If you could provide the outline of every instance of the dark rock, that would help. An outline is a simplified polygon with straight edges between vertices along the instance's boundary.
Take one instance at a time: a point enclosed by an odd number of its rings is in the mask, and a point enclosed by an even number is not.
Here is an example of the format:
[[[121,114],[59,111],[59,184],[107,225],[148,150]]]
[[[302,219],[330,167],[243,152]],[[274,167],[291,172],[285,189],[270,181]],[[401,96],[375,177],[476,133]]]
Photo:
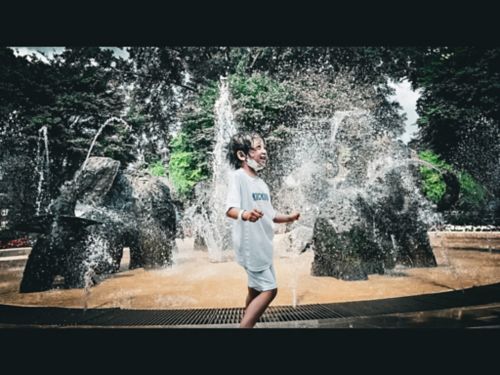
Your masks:
[[[458,200],[460,192],[460,184],[458,179],[456,175],[446,170],[442,175],[444,181],[446,185],[445,192],[440,200],[437,205],[437,210],[442,211],[449,210]]]
[[[347,147],[339,148],[339,154],[335,160],[343,174],[335,190],[330,189],[322,201],[323,210],[314,224],[312,247],[315,255],[312,267],[312,274],[318,276],[331,276],[346,280],[366,279],[369,274],[377,273],[381,274],[399,264],[414,267],[426,267],[437,266],[427,234],[428,224],[425,214],[432,212],[430,204],[417,189],[416,170],[408,161],[410,153],[407,147],[386,137],[375,141],[368,139],[357,141],[353,135],[349,133]]]
[[[77,172],[73,180],[66,182],[60,189],[61,194],[50,207],[51,215],[45,215],[43,219],[36,218],[32,224],[27,223],[25,229],[42,231],[30,254],[24,273],[20,291],[25,292],[38,291],[50,289],[56,276],[63,276],[65,287],[78,288],[92,285],[104,277],[119,270],[124,247],[129,246],[131,256],[129,268],[144,267],[149,268],[169,266],[172,262],[172,250],[175,245],[176,219],[175,208],[171,200],[169,188],[158,178],[135,172],[121,172],[117,161],[107,158],[94,157],[89,159],[84,169]]]
[[[349,199],[345,196],[336,199],[327,210],[316,220],[313,232],[314,256],[311,273],[316,276],[333,276],[345,280],[354,280],[367,279],[367,275],[374,272],[383,273],[383,260],[378,251],[378,246],[373,237],[370,223],[367,218],[355,213],[361,211],[361,199]]]

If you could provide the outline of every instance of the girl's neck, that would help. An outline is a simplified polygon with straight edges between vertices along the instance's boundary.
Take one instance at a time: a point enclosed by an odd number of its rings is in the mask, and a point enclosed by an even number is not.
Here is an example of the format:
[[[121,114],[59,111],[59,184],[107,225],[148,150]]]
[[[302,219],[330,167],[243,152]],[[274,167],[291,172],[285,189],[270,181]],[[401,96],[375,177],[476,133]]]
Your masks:
[[[246,162],[243,162],[242,167],[241,167],[249,176],[253,177],[257,177],[257,173],[251,168],[250,168]]]

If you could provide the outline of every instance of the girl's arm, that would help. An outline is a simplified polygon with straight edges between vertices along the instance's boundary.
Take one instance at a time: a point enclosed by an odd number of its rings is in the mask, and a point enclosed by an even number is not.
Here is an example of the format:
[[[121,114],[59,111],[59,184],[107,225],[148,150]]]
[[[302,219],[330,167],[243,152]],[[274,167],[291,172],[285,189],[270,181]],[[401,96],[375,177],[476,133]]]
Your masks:
[[[299,219],[300,215],[300,213],[293,213],[289,215],[280,214],[276,214],[276,215],[273,220],[274,223],[288,223],[293,222]]]
[[[235,207],[231,207],[226,213],[226,214],[229,218],[236,219],[234,220],[238,219],[238,214],[239,216],[240,209]]]
[[[245,221],[249,221],[254,222],[260,219],[263,215],[262,211],[261,211],[257,209],[253,209],[250,211],[244,210],[242,214],[242,220]],[[239,217],[240,211],[242,211],[240,208],[232,207],[226,213],[227,216],[233,219],[238,219]]]

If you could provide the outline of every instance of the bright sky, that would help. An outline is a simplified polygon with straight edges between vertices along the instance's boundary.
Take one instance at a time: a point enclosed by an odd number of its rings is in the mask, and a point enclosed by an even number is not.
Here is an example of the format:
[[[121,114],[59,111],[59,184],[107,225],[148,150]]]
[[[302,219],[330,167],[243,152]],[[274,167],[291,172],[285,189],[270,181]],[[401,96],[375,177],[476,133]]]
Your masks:
[[[417,101],[420,96],[419,90],[415,91],[412,90],[410,82],[406,80],[404,80],[400,83],[389,82],[389,86],[395,88],[396,94],[389,99],[398,101],[403,108],[402,112],[406,113],[407,118],[405,126],[405,132],[400,138],[406,145],[411,139],[417,133],[418,129],[416,122],[418,118],[418,115],[416,111],[416,105]]]
[[[55,54],[61,53],[66,47],[12,47],[16,52],[20,56],[29,55],[34,53],[44,61],[48,62],[47,58],[42,55],[43,52],[49,59]],[[100,48],[112,50],[115,54],[117,56],[124,58],[128,58],[129,56],[128,52],[124,48],[112,47],[100,47]]]

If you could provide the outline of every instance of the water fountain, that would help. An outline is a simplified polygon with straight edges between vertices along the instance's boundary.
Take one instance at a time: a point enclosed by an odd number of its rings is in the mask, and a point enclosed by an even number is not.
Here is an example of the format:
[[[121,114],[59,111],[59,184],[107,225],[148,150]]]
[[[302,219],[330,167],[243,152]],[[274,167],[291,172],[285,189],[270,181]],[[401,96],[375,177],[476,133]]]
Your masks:
[[[44,182],[49,180],[50,176],[50,165],[49,148],[48,139],[47,126],[44,126],[39,129],[39,136],[37,142],[36,165],[36,169],[39,175],[39,179],[37,187],[36,208],[36,215],[39,215],[43,198],[42,195]],[[40,145],[42,137],[44,144],[44,149],[42,153]],[[47,191],[47,188],[44,190]]]
[[[97,139],[107,125],[113,121],[115,121],[123,123],[126,127],[126,129],[130,129],[130,125],[121,118],[117,117],[112,117],[108,119],[101,125],[101,126],[96,133],[92,141],[88,151],[85,159],[82,165],[82,170],[86,168],[85,167],[90,156]]]
[[[429,226],[440,222],[441,218],[418,190],[416,172],[412,165],[427,164],[415,158],[410,149],[396,139],[397,132],[374,115],[378,110],[376,100],[369,101],[364,94],[364,100],[351,100],[346,96],[329,111],[318,111],[302,117],[285,151],[273,158],[285,173],[280,185],[271,182],[275,208],[280,212],[301,211],[301,221],[277,229],[283,231],[280,242],[296,263],[299,255],[310,248],[316,253],[311,274],[333,276],[348,280],[364,279],[371,273],[383,273],[399,264],[406,266],[432,266],[436,264],[426,233]],[[229,169],[224,160],[223,146],[236,131],[226,82],[222,79],[220,96],[216,106],[216,116],[213,176],[210,187],[197,190],[198,205],[187,210],[185,216],[203,237],[208,248],[211,260],[219,261],[227,245],[227,221],[221,209],[225,200],[224,181]],[[292,294],[292,306],[297,304],[298,279],[293,271],[290,283]],[[341,79],[337,87],[339,92],[353,92]],[[358,92],[354,97],[363,97]]]
[[[65,182],[60,189],[60,194],[48,208],[49,214],[38,215],[17,225],[16,229],[20,231],[40,233],[28,259],[20,289],[22,293],[52,289],[56,276],[62,276],[66,287],[85,288],[86,291],[103,277],[119,269],[124,246],[130,247],[131,253],[130,267],[161,267],[170,265],[176,226],[175,209],[171,201],[169,188],[157,178],[136,171],[122,172],[118,161],[108,158],[90,156],[98,136],[111,121],[120,121],[127,125],[122,119],[112,117],[101,126],[93,139],[86,158],[81,167],[75,174],[72,180]]]
[[[305,257],[314,255],[313,274],[348,280],[364,279],[371,273],[389,272],[399,265],[412,267],[433,265],[423,233],[430,225],[441,222],[440,217],[417,190],[415,174],[417,165],[432,167],[444,176],[444,172],[423,161],[416,159],[409,149],[396,143],[395,136],[375,117],[376,108],[372,103],[340,101],[323,112],[305,111],[290,143],[284,153],[272,154],[272,161],[285,169],[283,179],[272,187],[274,206],[281,212],[300,211],[301,221],[289,225],[277,226],[291,265],[289,281],[292,307],[299,305],[303,296],[299,280],[303,281]],[[65,287],[75,286],[84,289],[88,301],[93,286],[99,279],[116,270],[124,245],[131,246],[131,268],[165,266],[170,262],[172,220],[167,191],[143,175],[124,172],[110,160],[92,157],[94,146],[106,127],[113,121],[125,122],[118,118],[111,118],[102,124],[93,138],[80,171],[61,193],[60,199],[44,211],[44,186],[48,183],[50,163],[47,128],[43,126],[38,132],[37,165],[36,212],[40,220],[32,222],[30,230],[36,229],[41,235],[33,250],[33,257],[25,272],[40,270],[47,274],[57,267],[56,274],[63,270]],[[229,247],[227,225],[230,221],[223,216],[227,170],[223,146],[236,129],[227,82],[222,78],[219,98],[215,106],[214,149],[212,157],[212,179],[199,188],[197,205],[194,211],[186,210],[184,217],[191,218],[191,225],[206,242],[210,261],[220,263],[227,258]],[[205,269],[183,268],[181,263],[174,273],[193,276],[182,281],[193,284],[201,280],[203,292],[208,285],[200,274],[213,274],[224,281],[231,272],[230,264],[204,264]],[[459,279],[465,268],[452,257],[452,236],[441,235],[439,241],[444,251],[444,263],[453,274],[457,289],[467,286]],[[161,301],[194,299],[187,289],[169,291],[162,282],[152,308],[171,306]],[[125,281],[142,282],[131,271],[127,278],[117,277],[112,288],[96,293],[118,305],[118,296],[114,287],[129,288]],[[130,288],[127,302],[119,307],[140,307],[131,296],[145,297],[149,291],[137,292]],[[497,238],[485,237],[485,250],[492,256],[498,248]],[[344,86],[340,95],[359,95],[351,86]],[[311,284],[315,288],[328,278],[313,278]],[[99,175],[105,164],[109,166],[109,177]],[[48,301],[57,292],[45,294],[38,299]],[[149,272],[149,274],[171,276],[170,272]],[[51,252],[50,256],[40,251],[43,246]],[[290,303],[289,295],[278,304]],[[0,211],[2,219],[12,211]],[[350,283],[353,289],[366,283]],[[449,202],[455,198],[456,192],[451,191]],[[44,287],[32,290],[51,289],[48,282]],[[365,255],[356,250],[368,249]],[[162,225],[157,223],[161,218],[166,219]],[[337,280],[337,286],[347,285]],[[352,264],[345,264],[349,256]],[[303,271],[299,279],[297,269]],[[153,248],[161,249],[155,255]]]
[[[220,85],[220,93],[214,107],[215,117],[215,144],[212,156],[212,177],[209,185],[201,184],[196,191],[197,200],[195,204],[187,209],[185,213],[186,226],[193,227],[194,235],[202,238],[207,247],[210,260],[214,262],[222,262],[227,250],[231,250],[230,227],[230,219],[225,217],[224,211],[228,182],[228,178],[231,168],[226,159],[225,147],[232,135],[237,132],[227,79],[221,76]]]
[[[397,140],[397,124],[393,121],[384,120],[376,116],[379,105],[375,99],[370,99],[370,88],[352,88],[341,78],[333,85],[339,99],[331,102],[332,110],[315,112],[303,117],[283,153],[287,159],[279,161],[285,170],[283,182],[274,187],[275,204],[279,211],[297,210],[302,213],[301,219],[286,235],[290,250],[296,253],[308,248],[314,250],[315,256],[311,274],[319,276],[332,276],[347,280],[366,279],[369,273],[383,273],[399,264],[412,267],[436,265],[426,232],[429,227],[442,221],[441,217],[420,192],[418,186],[418,172],[414,166],[422,163],[414,158],[410,149]],[[300,229],[302,242],[298,248],[295,240]],[[352,100],[347,97],[346,92],[352,93]],[[449,197],[456,199],[456,194]]]

